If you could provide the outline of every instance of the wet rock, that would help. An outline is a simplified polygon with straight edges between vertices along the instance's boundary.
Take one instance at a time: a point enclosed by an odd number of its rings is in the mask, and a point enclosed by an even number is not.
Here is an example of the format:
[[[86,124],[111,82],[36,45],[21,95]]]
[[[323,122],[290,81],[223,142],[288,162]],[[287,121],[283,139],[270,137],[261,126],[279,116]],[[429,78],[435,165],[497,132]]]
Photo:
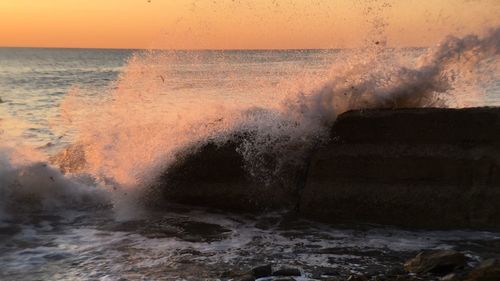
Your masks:
[[[256,280],[254,276],[250,275],[246,275],[244,276],[238,277],[235,279],[233,280],[240,281],[254,281]]]
[[[377,281],[414,281],[431,280],[435,280],[433,279],[418,279],[412,276],[398,276],[396,277],[391,277],[393,278],[387,277],[389,278],[374,279]]]
[[[325,276],[338,276],[340,275],[338,271],[334,269],[326,269],[322,271],[322,275]]]
[[[453,271],[465,267],[467,259],[464,254],[458,252],[453,250],[443,250],[441,251],[435,251],[423,252],[419,253],[416,257],[408,261],[404,264],[405,270],[411,273],[423,274],[424,273],[431,273],[439,275],[445,275]]]
[[[299,269],[295,268],[282,268],[272,273],[273,276],[301,276],[301,272]]]
[[[266,169],[272,171],[282,163],[301,163],[285,167],[263,185],[263,177],[257,177],[248,172],[248,164],[239,152],[241,147],[255,136],[255,132],[233,132],[228,135],[225,143],[198,143],[179,152],[174,163],[159,178],[151,189],[159,192],[162,196],[152,196],[162,207],[165,200],[184,204],[213,207],[228,210],[261,212],[268,209],[280,209],[297,210],[301,216],[332,223],[343,222],[357,222],[428,228],[451,228],[500,229],[500,207],[496,202],[500,201],[500,162],[497,157],[500,153],[500,131],[491,129],[500,127],[500,108],[470,108],[464,109],[426,108],[408,109],[376,109],[351,111],[340,115],[331,128],[329,141],[317,146],[307,157],[302,153],[297,154],[294,145],[284,152],[264,151],[261,162]],[[60,155],[59,163],[64,171],[78,168],[84,163],[77,152]],[[284,158],[297,161],[279,161]]]
[[[204,242],[211,242],[223,240],[228,236],[231,230],[219,225],[191,220],[189,217],[170,218],[166,217],[165,218],[146,220],[139,220],[122,222],[118,222],[115,224],[102,226],[101,229],[115,231],[135,232],[149,238],[159,238],[176,237],[182,240],[195,243]]]
[[[457,274],[455,273],[452,273],[448,274],[444,276],[439,279],[441,281],[454,281],[459,280],[459,278]]]
[[[406,274],[406,272],[403,266],[396,266],[391,268],[385,272],[385,276],[391,277],[395,277],[400,276]]]
[[[21,232],[21,228],[19,226],[15,225],[10,225],[6,226],[0,226],[0,236],[3,235],[7,236],[11,236],[16,234],[20,232]],[[1,236],[0,238],[1,240]]]
[[[367,281],[369,280],[366,276],[358,275],[352,275],[348,277],[347,281]]]
[[[264,265],[256,267],[251,270],[252,275],[256,278],[258,278],[267,277],[272,275],[272,268],[270,264],[266,265]]]
[[[300,213],[312,219],[333,223],[358,222],[428,228],[490,228],[500,229],[500,205],[495,203],[500,201],[500,163],[495,155],[500,155],[500,131],[490,129],[500,127],[500,110],[496,108],[479,108],[457,109],[427,108],[423,109],[387,109],[350,111],[339,116],[331,130],[331,141],[319,147],[312,157],[308,171],[306,184],[300,199]]]
[[[250,273],[239,270],[229,270],[222,272],[223,273],[219,276],[222,278],[226,278],[240,280],[240,278],[244,278],[251,277],[253,278],[253,275]]]
[[[496,281],[500,280],[500,260],[491,259],[486,261],[485,261],[470,273],[466,280],[467,281]]]
[[[249,174],[247,163],[238,149],[244,144],[245,139],[252,138],[252,134],[239,132],[230,137],[226,143],[198,143],[179,152],[176,156],[177,160],[161,175],[153,189],[158,191],[165,200],[188,205],[211,207],[239,212],[261,212],[267,209],[291,209],[297,202],[295,187],[296,170],[291,167],[283,170],[283,175],[272,178],[256,177]],[[278,157],[270,151],[262,165],[276,166]],[[161,201],[154,204],[162,204]]]

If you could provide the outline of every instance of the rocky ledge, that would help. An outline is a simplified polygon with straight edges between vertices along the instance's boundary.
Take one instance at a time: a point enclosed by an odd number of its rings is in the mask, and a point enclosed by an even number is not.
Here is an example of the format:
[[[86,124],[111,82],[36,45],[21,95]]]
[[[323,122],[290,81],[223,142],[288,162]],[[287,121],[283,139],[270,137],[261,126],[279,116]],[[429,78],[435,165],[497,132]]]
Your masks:
[[[179,161],[169,168],[161,178],[159,186],[166,200],[187,204],[200,205],[242,211],[259,211],[273,209],[290,209],[308,218],[329,222],[361,222],[425,228],[463,228],[500,229],[500,108],[476,108],[458,109],[425,108],[421,109],[388,109],[351,111],[340,115],[332,127],[330,140],[314,148],[303,161],[303,165],[291,165],[283,170],[282,174],[266,185],[246,172],[244,162],[237,150],[245,137],[244,133],[236,136],[223,145],[210,143],[180,153]],[[269,161],[273,161],[273,156],[269,155]]]
[[[436,228],[491,228],[500,229],[500,203],[500,180],[500,108],[443,109],[423,109],[373,110],[348,112],[340,116],[332,129],[332,140],[313,153],[304,190],[300,198],[300,212],[308,217],[328,221],[357,221],[413,227]]]

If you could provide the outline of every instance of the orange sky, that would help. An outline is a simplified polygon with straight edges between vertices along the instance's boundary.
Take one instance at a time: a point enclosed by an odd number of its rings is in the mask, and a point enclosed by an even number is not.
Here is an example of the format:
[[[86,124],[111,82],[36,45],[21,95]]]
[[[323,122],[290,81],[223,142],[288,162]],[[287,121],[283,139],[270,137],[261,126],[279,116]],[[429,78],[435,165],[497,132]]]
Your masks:
[[[399,0],[388,1],[366,0],[149,0],[72,0],[0,0],[0,46],[47,47],[142,48],[207,49],[256,49],[279,48],[330,48],[359,46],[367,38],[380,41],[385,35],[390,46],[423,46],[435,43],[447,33],[459,34],[483,31],[486,26],[500,26],[500,0]],[[387,25],[377,29],[374,21]]]

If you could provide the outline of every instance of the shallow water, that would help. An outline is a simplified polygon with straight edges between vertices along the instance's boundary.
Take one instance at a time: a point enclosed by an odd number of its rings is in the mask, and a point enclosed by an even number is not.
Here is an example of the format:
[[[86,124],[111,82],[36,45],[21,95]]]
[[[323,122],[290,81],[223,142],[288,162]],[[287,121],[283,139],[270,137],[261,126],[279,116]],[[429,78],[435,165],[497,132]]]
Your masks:
[[[299,268],[305,277],[316,278],[330,274],[345,276],[352,274],[363,274],[374,275],[392,270],[422,249],[454,249],[462,251],[470,258],[469,265],[475,265],[481,260],[500,255],[500,233],[469,231],[414,231],[371,225],[330,226],[304,220],[286,219],[279,213],[256,217],[249,215],[233,215],[201,209],[188,209],[176,208],[167,213],[149,213],[146,219],[119,222],[109,215],[109,210],[90,212],[73,212],[58,216],[31,215],[28,221],[10,225],[5,223],[1,229],[1,242],[2,252],[0,259],[2,266],[0,277],[4,280],[156,280],[205,280],[226,279],[235,273],[248,270],[252,267],[269,263],[276,267],[285,266]]]

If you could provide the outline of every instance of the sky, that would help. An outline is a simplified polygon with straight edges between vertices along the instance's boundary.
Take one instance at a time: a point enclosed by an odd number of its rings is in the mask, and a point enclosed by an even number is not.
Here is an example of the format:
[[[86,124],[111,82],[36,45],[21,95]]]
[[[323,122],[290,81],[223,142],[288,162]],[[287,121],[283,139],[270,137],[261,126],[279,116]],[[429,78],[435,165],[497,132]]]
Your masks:
[[[462,35],[470,32],[479,33],[484,32],[486,28],[500,25],[500,1],[495,0],[284,0],[0,0],[0,46],[33,47],[106,48],[219,49],[267,49],[346,48],[361,46],[369,41],[380,41],[398,47],[428,46],[436,43],[448,34]]]

